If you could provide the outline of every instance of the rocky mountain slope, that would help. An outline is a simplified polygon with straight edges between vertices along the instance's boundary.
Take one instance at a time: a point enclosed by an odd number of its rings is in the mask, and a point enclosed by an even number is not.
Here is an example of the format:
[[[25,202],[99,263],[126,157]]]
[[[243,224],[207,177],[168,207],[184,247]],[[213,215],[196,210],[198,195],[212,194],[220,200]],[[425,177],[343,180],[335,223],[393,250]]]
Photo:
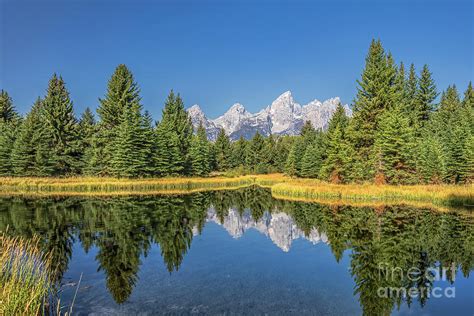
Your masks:
[[[337,106],[340,101],[338,97],[332,98],[322,102],[318,100],[314,100],[307,104],[302,106],[294,101],[293,96],[289,90],[281,95],[268,106],[262,110],[256,113],[249,113],[242,104],[238,103],[231,106],[228,111],[221,116],[215,119],[208,119],[198,104],[188,109],[193,124],[196,128],[201,122],[206,129],[208,136],[211,140],[215,139],[220,128],[223,128],[233,141],[242,136],[248,139],[252,137],[257,131],[266,136],[271,134],[286,135],[297,135],[305,121],[310,121],[316,129],[325,129]],[[351,115],[353,111],[346,105],[344,105],[347,114]]]

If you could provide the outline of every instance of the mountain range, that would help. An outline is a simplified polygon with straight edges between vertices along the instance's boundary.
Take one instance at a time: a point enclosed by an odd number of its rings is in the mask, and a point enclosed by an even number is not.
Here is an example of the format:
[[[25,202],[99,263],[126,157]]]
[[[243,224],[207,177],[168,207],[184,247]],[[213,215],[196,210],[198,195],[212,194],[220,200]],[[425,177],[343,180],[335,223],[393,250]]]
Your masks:
[[[297,226],[292,217],[285,213],[276,211],[270,213],[267,210],[259,220],[255,220],[252,216],[250,210],[245,210],[241,215],[236,208],[230,208],[225,216],[221,219],[214,208],[212,206],[208,211],[206,221],[215,223],[223,227],[233,238],[237,239],[243,236],[247,231],[252,229],[257,231],[268,237],[275,245],[285,252],[289,251],[294,240],[301,239],[307,240],[313,244],[324,243],[328,243],[328,239],[325,233],[321,233],[314,227],[307,235]],[[192,231],[196,235],[199,233],[197,227]]]
[[[238,103],[234,104],[221,116],[215,119],[208,119],[198,104],[194,105],[187,110],[191,118],[194,127],[196,128],[202,123],[206,130],[209,140],[215,140],[220,129],[223,128],[232,141],[242,137],[249,139],[257,132],[265,136],[272,134],[281,135],[295,135],[299,133],[305,121],[310,121],[316,129],[325,129],[327,126],[340,101],[339,97],[331,98],[322,102],[316,99],[303,106],[295,102],[291,92],[287,91],[282,94],[269,105],[257,113],[249,113],[242,104]],[[347,115],[352,116],[352,111],[348,105],[343,105]]]

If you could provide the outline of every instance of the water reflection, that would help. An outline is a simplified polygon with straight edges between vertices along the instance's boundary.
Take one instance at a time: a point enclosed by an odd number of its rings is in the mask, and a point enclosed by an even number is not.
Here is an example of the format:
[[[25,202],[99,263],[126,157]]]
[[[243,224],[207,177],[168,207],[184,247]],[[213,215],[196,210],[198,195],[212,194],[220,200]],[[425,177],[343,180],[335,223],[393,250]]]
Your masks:
[[[179,269],[194,237],[202,232],[207,222],[214,222],[224,227],[232,237],[239,238],[250,228],[267,236],[281,250],[288,252],[294,240],[302,238],[314,243],[328,243],[336,262],[340,261],[346,251],[350,252],[350,272],[355,283],[355,292],[365,315],[386,315],[405,301],[409,307],[414,301],[410,296],[392,295],[381,297],[377,291],[381,288],[415,288],[426,294],[432,286],[432,280],[429,276],[433,268],[460,269],[466,279],[474,266],[474,225],[472,216],[454,212],[442,213],[427,209],[416,209],[408,207],[387,207],[375,209],[367,207],[329,206],[312,203],[289,202],[273,199],[268,189],[248,188],[242,190],[209,192],[178,196],[91,198],[43,198],[39,199],[7,198],[0,199],[0,230],[4,231],[8,227],[8,234],[28,236],[41,235],[44,249],[52,251],[57,268],[56,279],[60,281],[67,268],[72,255],[73,244],[79,242],[86,253],[93,247],[97,248],[96,262],[98,269],[104,272],[107,288],[117,303],[123,303],[129,298],[137,281],[142,258],[146,257],[153,244],[158,244],[164,263],[170,273]],[[421,277],[413,278],[404,273],[393,273],[393,269],[404,272],[417,268]],[[427,303],[428,295],[419,295],[416,299],[422,306]],[[453,273],[447,273],[448,281],[454,283]]]

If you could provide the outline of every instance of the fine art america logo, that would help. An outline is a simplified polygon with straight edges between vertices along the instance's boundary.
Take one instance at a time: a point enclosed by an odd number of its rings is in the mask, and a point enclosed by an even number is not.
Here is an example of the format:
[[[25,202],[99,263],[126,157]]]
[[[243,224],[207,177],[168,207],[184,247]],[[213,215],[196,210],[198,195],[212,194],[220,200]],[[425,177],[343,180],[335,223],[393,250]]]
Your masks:
[[[379,263],[379,280],[385,285],[378,287],[377,293],[378,297],[385,298],[393,297],[412,298],[421,298],[421,299],[433,297],[438,298],[444,297],[451,298],[455,297],[455,286],[439,286],[433,287],[433,282],[438,281],[450,281],[446,284],[453,284],[455,280],[455,267],[454,265],[449,268],[445,267],[430,267],[423,270],[417,267],[412,267],[408,269],[404,269],[400,267],[393,267],[386,263]]]

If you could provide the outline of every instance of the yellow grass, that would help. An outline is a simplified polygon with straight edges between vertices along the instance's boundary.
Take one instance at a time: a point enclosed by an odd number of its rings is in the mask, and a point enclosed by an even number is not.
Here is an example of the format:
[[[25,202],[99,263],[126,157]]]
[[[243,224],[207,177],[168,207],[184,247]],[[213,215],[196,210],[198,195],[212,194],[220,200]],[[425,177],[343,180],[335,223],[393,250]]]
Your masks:
[[[298,179],[285,176],[281,174],[270,174],[268,175],[251,175],[236,177],[229,177],[219,176],[204,178],[162,178],[140,179],[94,178],[84,177],[60,178],[0,178],[0,195],[81,195],[86,196],[121,195],[178,194],[209,190],[219,190],[234,189],[254,185],[270,188],[274,197],[278,198],[307,201],[324,201],[351,204],[401,204],[424,205],[452,207],[474,207],[474,185],[415,185],[405,186],[362,184],[346,184],[342,185],[332,184],[313,179]]]
[[[44,314],[49,312],[57,315],[61,314],[59,303],[55,312],[47,307],[52,288],[51,278],[49,274],[50,268],[50,257],[41,251],[39,245],[39,239],[36,237],[29,239],[8,236],[3,232],[0,237],[0,315],[37,315]]]

